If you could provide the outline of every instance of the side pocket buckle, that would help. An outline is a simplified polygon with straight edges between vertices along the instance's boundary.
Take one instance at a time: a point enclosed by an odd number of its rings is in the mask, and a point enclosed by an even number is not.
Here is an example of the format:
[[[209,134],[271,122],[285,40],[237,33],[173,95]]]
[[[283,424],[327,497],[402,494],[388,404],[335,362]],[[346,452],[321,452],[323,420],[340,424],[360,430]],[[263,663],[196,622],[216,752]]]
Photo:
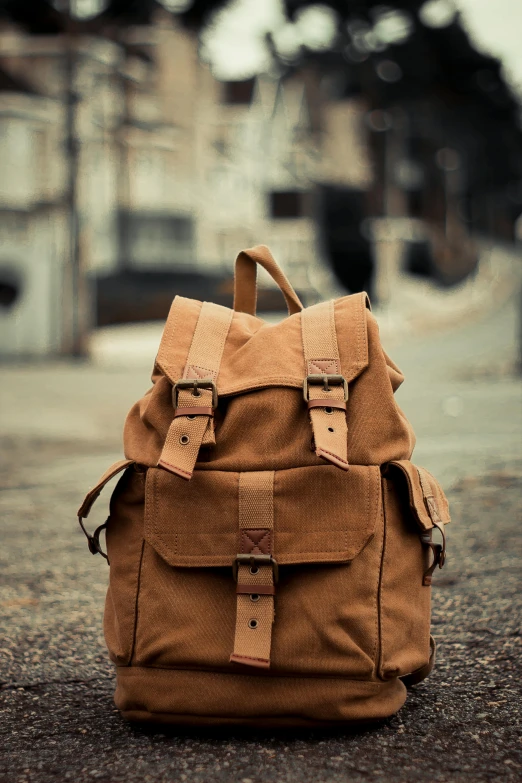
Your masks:
[[[110,565],[109,559],[107,555],[102,549],[99,538],[102,531],[106,529],[110,518],[109,516],[104,523],[97,527],[92,535],[88,533],[83,523],[83,518],[79,516],[78,519],[80,526],[86,537],[89,551],[93,555],[99,554],[106,559],[108,565]]]
[[[446,539],[443,526],[435,522],[433,523],[434,527],[438,529],[442,537],[442,543],[437,543],[433,542],[432,537],[433,529],[425,532],[420,535],[421,542],[432,550],[433,560],[428,569],[424,572],[423,579],[423,585],[428,586],[432,584],[432,575],[437,565],[441,570],[444,565],[446,560]]]

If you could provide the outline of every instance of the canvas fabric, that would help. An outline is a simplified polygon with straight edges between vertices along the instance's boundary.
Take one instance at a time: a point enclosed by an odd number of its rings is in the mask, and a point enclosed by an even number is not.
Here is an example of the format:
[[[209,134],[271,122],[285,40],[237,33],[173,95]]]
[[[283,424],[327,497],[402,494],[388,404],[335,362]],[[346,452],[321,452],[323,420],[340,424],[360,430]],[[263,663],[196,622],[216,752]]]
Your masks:
[[[125,459],[113,465],[88,493],[78,513],[82,524],[105,485],[120,473],[110,504],[109,520],[88,537],[91,552],[101,551],[100,528],[105,528],[110,577],[104,616],[105,639],[117,673],[116,705],[127,719],[177,723],[306,726],[370,721],[390,716],[405,702],[407,685],[422,680],[433,667],[435,650],[430,634],[430,584],[436,567],[444,562],[443,528],[450,520],[446,497],[433,475],[413,463],[414,432],[393,397],[404,376],[383,350],[366,294],[358,294],[305,308],[265,246],[241,252],[237,259],[234,310],[177,296],[173,303],[153,369],[152,388],[131,408],[124,430]],[[256,265],[264,266],[283,291],[290,315],[278,324],[268,324],[256,315]],[[178,380],[208,384],[176,388]]]

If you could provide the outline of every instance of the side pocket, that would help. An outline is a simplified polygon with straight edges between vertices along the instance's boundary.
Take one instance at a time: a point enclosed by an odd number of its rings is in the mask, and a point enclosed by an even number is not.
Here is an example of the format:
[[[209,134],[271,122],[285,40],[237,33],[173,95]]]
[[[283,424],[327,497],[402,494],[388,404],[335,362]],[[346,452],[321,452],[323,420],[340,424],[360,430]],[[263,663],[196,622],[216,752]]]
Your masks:
[[[399,496],[398,488],[392,480],[385,478],[383,482],[383,503],[385,519],[385,536],[381,574],[380,597],[380,626],[381,650],[379,676],[385,680],[408,674],[427,664],[430,654],[430,632],[431,588],[423,585],[423,575],[428,565],[428,554],[419,537],[419,529],[414,522],[406,504]]]
[[[380,628],[381,648],[379,676],[385,679],[407,675],[427,665],[430,659],[431,576],[427,579],[426,574],[431,572],[433,565],[431,544],[426,545],[426,533],[431,543],[431,531],[435,525],[441,530],[450,520],[447,501],[440,486],[429,472],[405,460],[390,463],[384,470],[383,487],[383,503],[385,518],[385,538],[381,568],[380,601]],[[443,549],[438,550],[440,566],[443,562]]]
[[[129,467],[118,483],[111,499],[109,520],[106,531],[107,550],[110,563],[110,571],[109,586],[106,598],[104,618],[104,633],[111,660],[119,665],[130,665],[134,646],[137,601],[144,542],[143,537],[144,500],[145,488],[145,474],[134,467]]]

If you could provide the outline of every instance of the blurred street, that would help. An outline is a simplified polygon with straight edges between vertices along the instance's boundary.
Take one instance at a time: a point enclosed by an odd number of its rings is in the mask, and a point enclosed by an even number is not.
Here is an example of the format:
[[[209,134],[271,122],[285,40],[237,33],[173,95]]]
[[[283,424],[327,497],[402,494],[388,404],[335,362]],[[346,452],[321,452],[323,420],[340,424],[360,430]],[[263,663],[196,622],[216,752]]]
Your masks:
[[[519,381],[513,373],[517,357],[517,298],[515,294],[488,313],[445,332],[419,334],[388,349],[407,377],[397,399],[415,427],[419,443],[414,458],[440,477],[452,505],[448,564],[435,578],[433,629],[438,643],[438,665],[429,680],[413,689],[400,715],[371,731],[330,733],[150,732],[124,724],[112,704],[113,677],[102,637],[102,614],[108,571],[102,559],[90,557],[74,514],[84,493],[110,463],[121,456],[121,430],[126,410],[148,387],[150,367],[114,368],[64,362],[3,366],[0,393],[2,442],[1,496],[4,542],[0,555],[0,678],[1,684],[0,783],[44,782],[60,779],[78,781],[233,781],[251,783],[306,781],[368,781],[384,775],[388,781],[519,781],[522,776],[522,756],[519,745],[522,705],[519,664],[522,604],[520,579],[522,471],[522,406]],[[105,493],[89,520],[91,529],[103,519],[109,492]]]

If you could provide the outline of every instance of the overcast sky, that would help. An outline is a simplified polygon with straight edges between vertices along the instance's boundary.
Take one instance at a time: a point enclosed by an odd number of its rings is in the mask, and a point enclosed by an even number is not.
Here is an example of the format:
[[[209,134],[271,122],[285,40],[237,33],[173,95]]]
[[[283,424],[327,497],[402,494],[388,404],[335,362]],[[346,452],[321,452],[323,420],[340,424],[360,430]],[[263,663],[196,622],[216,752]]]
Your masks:
[[[213,63],[216,75],[224,78],[243,75],[249,75],[267,64],[267,54],[262,42],[262,32],[278,30],[283,42],[291,48],[294,34],[291,28],[285,28],[280,0],[235,0],[228,8],[218,14],[215,27],[204,39],[206,53]],[[453,6],[461,12],[463,23],[478,49],[502,59],[505,75],[517,92],[522,96],[522,0],[430,0],[426,5],[431,5],[439,15]],[[321,37],[326,41],[332,26],[326,14],[322,15],[309,10],[301,25],[303,37],[315,39],[320,46]]]

